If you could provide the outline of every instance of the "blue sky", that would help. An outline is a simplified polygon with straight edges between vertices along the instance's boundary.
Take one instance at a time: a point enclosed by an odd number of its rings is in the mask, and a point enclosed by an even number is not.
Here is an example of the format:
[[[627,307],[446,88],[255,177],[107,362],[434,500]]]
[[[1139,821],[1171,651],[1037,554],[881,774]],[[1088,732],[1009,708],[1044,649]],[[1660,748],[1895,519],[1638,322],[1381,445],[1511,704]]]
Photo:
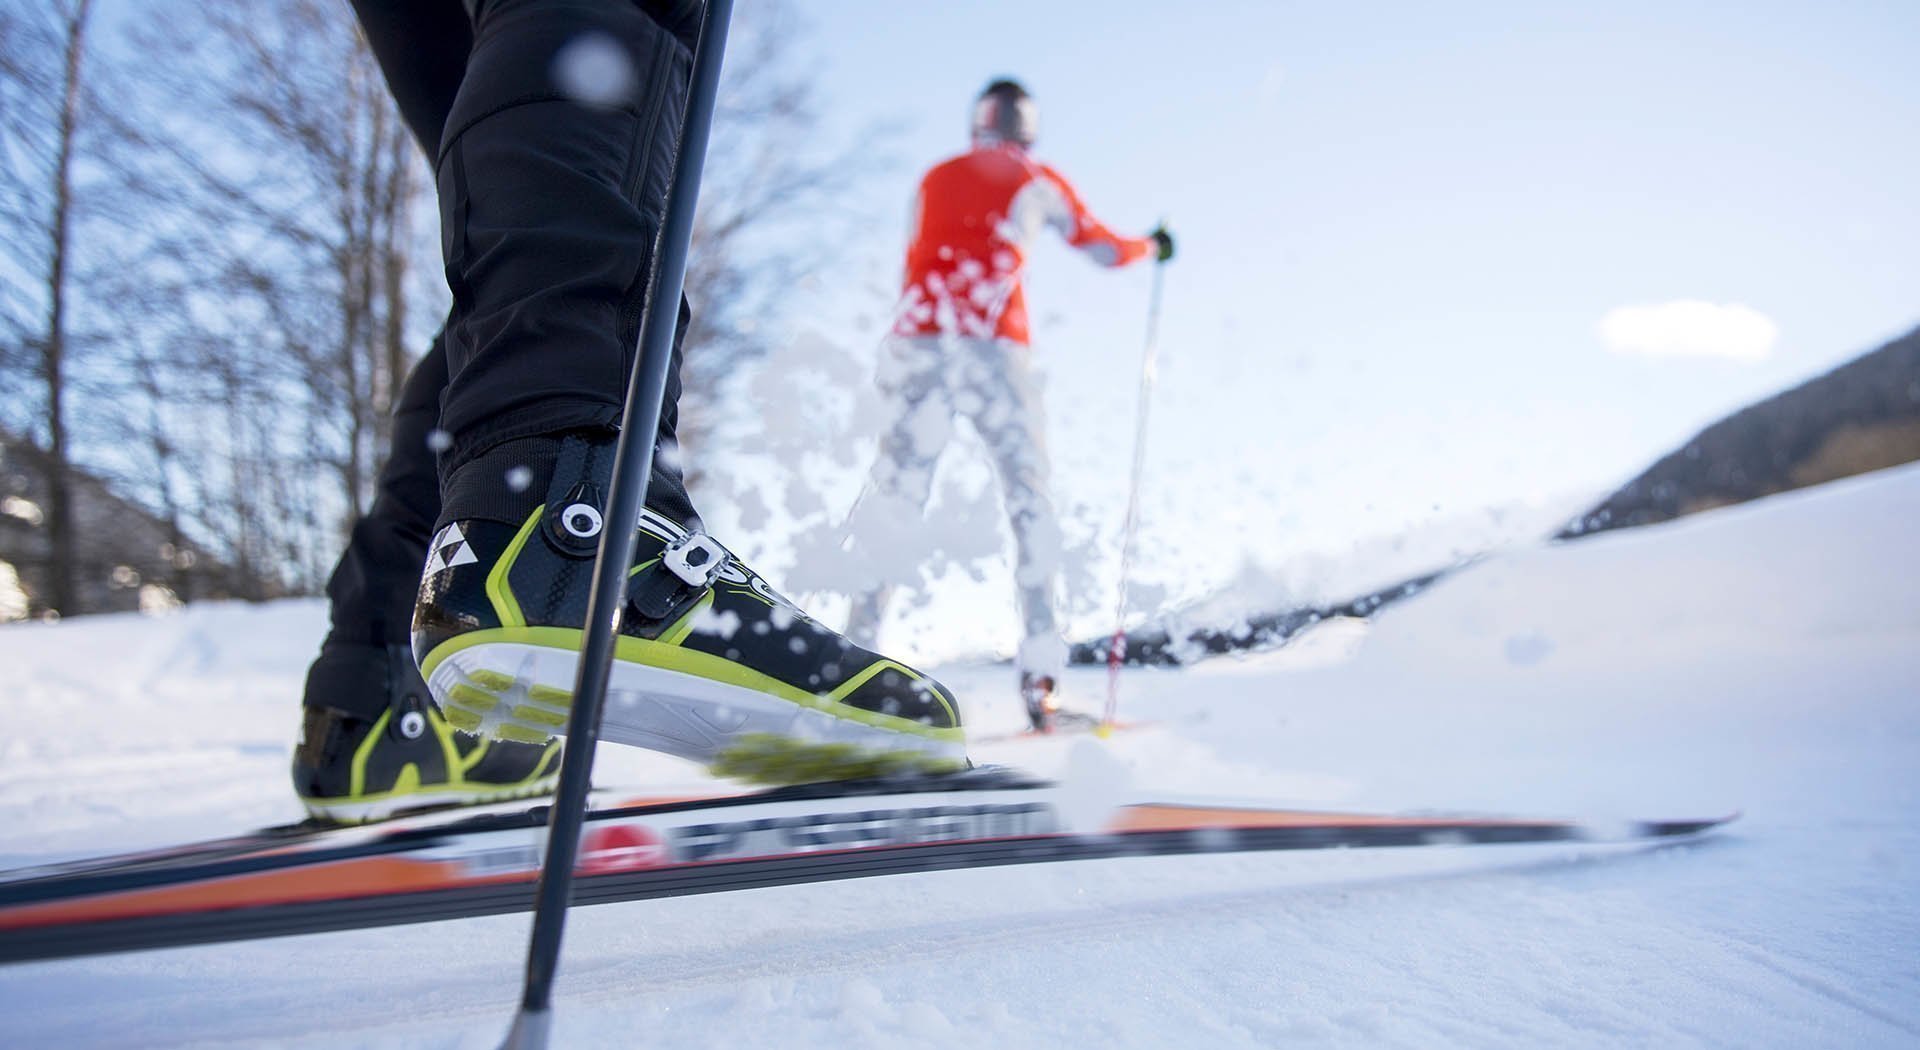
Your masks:
[[[1022,77],[1042,106],[1041,156],[1063,169],[1110,224],[1142,233],[1166,214],[1181,242],[1169,280],[1148,472],[1146,574],[1166,574],[1175,594],[1194,589],[1193,557],[1231,568],[1243,556],[1268,564],[1490,505],[1602,493],[1722,413],[1831,367],[1920,323],[1920,134],[1920,4],[1201,4],[1055,3],[906,4],[882,0],[806,5],[825,104],[838,130],[890,120],[900,165],[873,173],[858,236],[802,323],[865,354],[897,271],[904,212],[918,168],[962,148],[970,98],[993,75]],[[1064,503],[1117,524],[1123,504],[1148,273],[1101,271],[1058,244],[1036,251],[1031,272],[1037,349],[1049,368],[1053,446]],[[1702,344],[1720,357],[1615,352],[1600,333],[1610,310],[1692,301],[1741,308],[1773,337],[1705,332],[1653,332],[1641,341]]]

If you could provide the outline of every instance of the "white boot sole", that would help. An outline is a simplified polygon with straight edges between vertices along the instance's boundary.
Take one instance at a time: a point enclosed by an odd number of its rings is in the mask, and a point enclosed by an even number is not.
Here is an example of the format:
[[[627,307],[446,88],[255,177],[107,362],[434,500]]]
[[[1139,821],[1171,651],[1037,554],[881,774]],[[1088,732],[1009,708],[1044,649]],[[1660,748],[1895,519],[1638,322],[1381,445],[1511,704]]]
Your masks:
[[[740,686],[681,672],[614,660],[599,739],[669,754],[710,765],[739,743],[773,737],[804,747],[852,748],[860,751],[910,755],[929,767],[966,765],[963,741],[922,736],[854,720]],[[580,655],[575,651],[516,642],[484,642],[447,654],[428,678],[429,689],[453,721],[460,710],[479,716],[477,724],[455,724],[484,736],[529,740],[564,734]]]

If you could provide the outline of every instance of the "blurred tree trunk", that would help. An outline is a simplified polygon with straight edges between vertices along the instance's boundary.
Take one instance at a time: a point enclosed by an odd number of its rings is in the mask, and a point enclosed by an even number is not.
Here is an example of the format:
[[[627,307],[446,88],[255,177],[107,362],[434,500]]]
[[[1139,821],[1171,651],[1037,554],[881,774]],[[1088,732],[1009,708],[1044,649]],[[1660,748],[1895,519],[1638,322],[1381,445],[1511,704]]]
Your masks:
[[[48,319],[43,345],[43,373],[47,390],[47,431],[50,471],[46,482],[49,499],[45,517],[49,549],[48,605],[65,614],[80,613],[76,592],[76,542],[66,400],[68,266],[70,261],[74,199],[73,163],[80,116],[83,64],[92,0],[79,0],[61,12],[65,45],[61,79],[61,101],[53,178],[48,280]]]
[[[182,499],[175,478],[177,467],[174,441],[163,419],[162,408],[171,402],[159,367],[142,344],[135,349],[131,376],[144,416],[137,438],[152,458],[150,473],[158,505],[156,509],[165,527],[167,540],[159,555],[169,571],[152,581],[165,587],[181,602],[191,602],[196,594],[192,572],[194,562],[193,547],[182,526]]]
[[[3,416],[34,435],[45,452],[41,526],[46,548],[31,612],[73,614],[81,610],[73,488],[72,377],[75,343],[71,334],[77,197],[75,172],[84,116],[92,0],[43,0],[0,11],[0,182],[0,215],[10,230],[3,250],[20,283],[0,277],[8,351],[0,361],[24,389],[28,375],[45,393],[38,407],[15,401]]]

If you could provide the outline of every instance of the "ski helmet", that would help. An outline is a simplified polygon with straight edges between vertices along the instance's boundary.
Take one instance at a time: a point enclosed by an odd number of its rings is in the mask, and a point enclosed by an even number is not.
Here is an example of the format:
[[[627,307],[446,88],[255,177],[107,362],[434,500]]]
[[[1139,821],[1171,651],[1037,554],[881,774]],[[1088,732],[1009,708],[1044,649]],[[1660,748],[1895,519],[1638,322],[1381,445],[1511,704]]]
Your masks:
[[[972,133],[975,140],[996,143],[1009,143],[1030,147],[1037,137],[1038,123],[1037,105],[1023,86],[1016,81],[1003,78],[989,83],[976,100],[972,120]]]

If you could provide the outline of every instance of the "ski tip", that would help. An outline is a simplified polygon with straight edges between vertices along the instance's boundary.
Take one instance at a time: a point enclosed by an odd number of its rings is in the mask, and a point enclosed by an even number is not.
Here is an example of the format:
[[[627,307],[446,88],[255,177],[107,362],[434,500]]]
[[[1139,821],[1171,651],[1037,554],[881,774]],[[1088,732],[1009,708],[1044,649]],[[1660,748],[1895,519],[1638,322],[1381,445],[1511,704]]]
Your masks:
[[[1738,819],[1743,815],[1742,811],[1737,810],[1717,817],[1682,820],[1642,821],[1636,829],[1640,837],[1655,838],[1672,838],[1696,835],[1725,826]]]

